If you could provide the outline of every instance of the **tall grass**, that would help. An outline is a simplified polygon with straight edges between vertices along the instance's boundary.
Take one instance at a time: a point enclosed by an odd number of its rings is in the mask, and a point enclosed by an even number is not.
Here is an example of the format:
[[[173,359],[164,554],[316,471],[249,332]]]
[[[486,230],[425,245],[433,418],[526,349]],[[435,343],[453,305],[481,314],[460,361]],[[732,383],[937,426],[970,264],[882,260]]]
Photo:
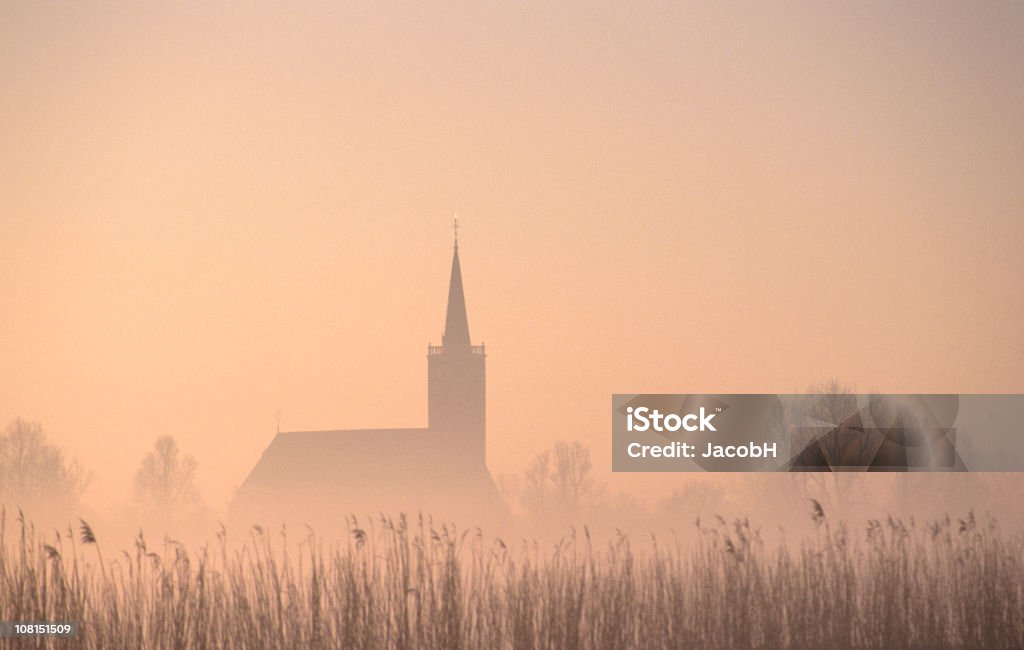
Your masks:
[[[920,526],[901,520],[872,521],[854,532],[814,511],[817,533],[799,545],[766,546],[748,521],[698,523],[698,541],[686,544],[648,538],[641,553],[626,534],[598,546],[586,531],[573,532],[552,548],[524,542],[511,548],[476,531],[461,532],[423,520],[377,518],[370,526],[351,520],[345,540],[330,546],[307,531],[300,541],[255,526],[235,551],[221,533],[213,547],[190,551],[169,538],[152,549],[140,534],[133,549],[105,559],[88,524],[44,540],[22,519],[0,536],[0,620],[82,622],[78,640],[17,640],[17,647],[154,648],[653,648],[1024,648],[1024,542],[1001,533],[993,522],[947,519]]]

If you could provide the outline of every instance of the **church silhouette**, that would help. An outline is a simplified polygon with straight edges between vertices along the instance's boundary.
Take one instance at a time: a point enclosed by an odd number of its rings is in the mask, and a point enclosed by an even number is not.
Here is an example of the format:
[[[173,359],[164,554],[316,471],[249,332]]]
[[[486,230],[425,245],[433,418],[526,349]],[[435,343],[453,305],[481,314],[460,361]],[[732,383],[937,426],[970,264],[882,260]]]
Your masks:
[[[493,520],[505,510],[485,461],[485,347],[471,344],[456,233],[449,286],[445,328],[441,345],[428,345],[428,426],[424,428],[279,432],[238,490],[231,506],[231,519],[248,524],[273,521],[340,522],[347,515],[423,513],[476,525]]]

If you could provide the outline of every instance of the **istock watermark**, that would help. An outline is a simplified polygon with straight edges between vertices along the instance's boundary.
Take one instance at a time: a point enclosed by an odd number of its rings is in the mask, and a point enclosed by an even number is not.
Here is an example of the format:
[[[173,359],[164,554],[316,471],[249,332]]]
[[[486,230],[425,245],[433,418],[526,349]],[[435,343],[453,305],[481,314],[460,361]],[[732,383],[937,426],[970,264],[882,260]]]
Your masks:
[[[613,472],[740,471],[828,472],[835,471],[907,472],[1024,471],[1024,396],[1003,394],[617,394],[612,396],[612,444]]]

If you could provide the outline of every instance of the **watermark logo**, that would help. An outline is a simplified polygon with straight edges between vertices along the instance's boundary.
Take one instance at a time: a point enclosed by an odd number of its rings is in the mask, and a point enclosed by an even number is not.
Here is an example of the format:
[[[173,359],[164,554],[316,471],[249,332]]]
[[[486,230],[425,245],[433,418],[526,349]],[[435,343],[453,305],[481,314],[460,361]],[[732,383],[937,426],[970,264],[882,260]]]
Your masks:
[[[691,413],[681,416],[675,413],[662,414],[657,408],[651,409],[645,406],[636,408],[630,407],[626,408],[627,420],[627,432],[643,432],[652,431],[660,433],[669,432],[677,432],[682,429],[688,432],[694,432],[717,431],[711,420],[723,409],[717,407],[715,413],[708,413],[704,407],[700,407],[698,413]]]

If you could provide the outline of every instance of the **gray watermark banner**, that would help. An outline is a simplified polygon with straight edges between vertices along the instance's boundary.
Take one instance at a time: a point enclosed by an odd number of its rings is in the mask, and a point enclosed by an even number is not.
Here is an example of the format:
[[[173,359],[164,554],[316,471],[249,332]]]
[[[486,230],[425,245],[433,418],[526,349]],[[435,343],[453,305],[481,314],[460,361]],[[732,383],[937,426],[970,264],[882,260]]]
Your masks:
[[[78,637],[79,622],[74,622],[6,621],[0,621],[0,638],[37,637],[49,636],[72,637]]]
[[[771,471],[798,472],[863,471],[899,472],[914,471],[947,472],[1024,471],[1024,395],[990,394],[835,394],[617,394],[612,396],[612,466],[614,472]]]

